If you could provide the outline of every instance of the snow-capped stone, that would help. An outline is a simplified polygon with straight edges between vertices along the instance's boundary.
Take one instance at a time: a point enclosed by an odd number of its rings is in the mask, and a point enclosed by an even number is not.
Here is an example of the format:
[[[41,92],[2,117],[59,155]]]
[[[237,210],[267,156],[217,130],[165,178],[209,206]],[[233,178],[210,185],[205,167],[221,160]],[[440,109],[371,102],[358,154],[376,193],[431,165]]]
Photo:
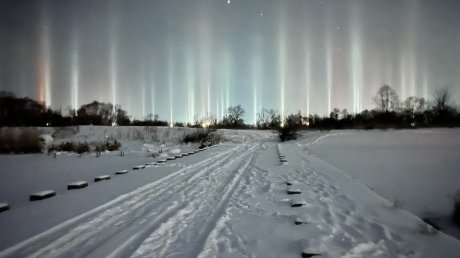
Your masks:
[[[118,171],[115,173],[116,175],[125,174],[129,172],[128,170],[121,170],[119,171]]]
[[[88,186],[88,182],[84,181],[75,181],[77,182],[73,182],[67,185],[67,189],[70,190],[76,189],[80,189],[84,188]]]
[[[94,182],[98,182],[104,180],[109,180],[112,178],[108,175],[100,175],[102,176],[98,176],[94,178]]]
[[[42,200],[45,199],[50,198],[56,195],[56,192],[52,190],[46,190],[38,192],[37,192],[30,195],[30,201]]]
[[[7,203],[0,203],[0,212],[6,211],[10,209],[9,204]]]

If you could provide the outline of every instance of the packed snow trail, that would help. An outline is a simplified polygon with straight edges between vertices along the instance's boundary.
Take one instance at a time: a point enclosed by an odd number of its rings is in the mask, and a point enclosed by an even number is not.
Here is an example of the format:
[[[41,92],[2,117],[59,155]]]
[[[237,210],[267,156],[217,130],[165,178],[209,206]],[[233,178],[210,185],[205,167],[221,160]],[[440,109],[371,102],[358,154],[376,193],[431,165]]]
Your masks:
[[[181,169],[159,180],[137,189],[1,252],[0,257],[228,257],[301,257],[302,253],[318,253],[326,257],[459,257],[460,242],[439,232],[434,234],[421,233],[426,227],[423,221],[403,209],[391,207],[390,203],[347,175],[339,169],[325,162],[309,152],[309,144],[279,143],[272,137],[261,138],[249,133],[241,144],[229,144],[230,148],[224,151],[214,151],[212,156],[195,164],[181,164]],[[287,182],[300,191],[298,195],[287,195]],[[291,207],[292,203],[297,200],[305,204],[300,207]],[[309,142],[318,141],[319,137],[310,137]],[[280,155],[286,158],[286,162],[280,162]]]
[[[104,256],[125,257],[130,255],[139,256],[146,252],[154,252],[165,256],[182,253],[182,257],[187,254],[200,252],[208,233],[213,227],[220,214],[237,187],[241,177],[246,171],[253,158],[257,144],[250,147],[243,144],[198,163],[182,169],[167,177],[120,197],[115,200],[66,222],[24,242],[2,252],[0,256],[43,257],[100,257]]]

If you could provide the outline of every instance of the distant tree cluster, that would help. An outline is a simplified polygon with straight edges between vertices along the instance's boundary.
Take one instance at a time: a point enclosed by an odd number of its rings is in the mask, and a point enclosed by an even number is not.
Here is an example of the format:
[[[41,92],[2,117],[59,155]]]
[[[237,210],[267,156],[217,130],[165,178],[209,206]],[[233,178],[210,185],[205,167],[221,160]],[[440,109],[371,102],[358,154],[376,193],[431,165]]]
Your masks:
[[[45,126],[48,124],[52,124],[58,126],[63,126],[71,123],[71,118],[61,116],[60,112],[54,111],[45,107],[45,105],[29,98],[19,98],[10,92],[0,92],[0,126]]]
[[[295,139],[298,131],[304,129],[362,129],[409,128],[443,126],[451,127],[460,125],[460,115],[457,109],[452,106],[450,92],[446,89],[435,91],[431,101],[412,96],[400,102],[397,92],[388,85],[383,85],[377,92],[373,99],[376,108],[372,110],[365,110],[356,114],[351,114],[345,109],[341,110],[336,108],[326,117],[315,115],[303,116],[300,112],[293,114],[280,114],[277,110],[264,108],[257,115],[256,125],[246,125],[243,118],[246,110],[240,105],[230,106],[221,120],[212,114],[208,114],[201,118],[195,118],[194,124],[187,124],[176,121],[172,126],[181,127],[185,126],[189,127],[218,129],[222,128],[239,129],[248,129],[255,128],[265,130],[273,130],[279,134],[281,141]],[[0,92],[0,126],[58,126],[81,125],[121,125],[144,126],[171,126],[171,122],[160,120],[158,115],[149,115],[143,120],[131,120],[127,112],[117,105],[95,101],[83,105],[77,110],[70,109],[67,116],[63,116],[60,111],[54,111],[48,108],[43,104],[29,98],[18,98],[13,93],[5,92]]]

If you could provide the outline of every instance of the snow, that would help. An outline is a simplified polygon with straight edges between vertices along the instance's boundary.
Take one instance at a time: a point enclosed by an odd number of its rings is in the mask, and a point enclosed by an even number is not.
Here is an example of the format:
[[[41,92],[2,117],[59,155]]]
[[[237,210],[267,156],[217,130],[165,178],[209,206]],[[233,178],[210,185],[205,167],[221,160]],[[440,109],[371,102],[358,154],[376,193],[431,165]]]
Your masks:
[[[1,162],[10,169],[1,171],[0,198],[14,204],[12,209],[0,215],[0,251],[0,257],[205,257],[300,257],[306,253],[320,253],[322,257],[458,257],[460,253],[460,241],[441,232],[423,233],[426,223],[405,208],[406,202],[401,208],[393,207],[391,198],[384,198],[358,180],[351,177],[347,166],[341,167],[326,160],[328,150],[334,158],[335,143],[326,144],[330,140],[357,134],[358,139],[366,139],[368,133],[372,133],[388,142],[382,132],[308,132],[297,142],[279,143],[275,135],[268,131],[234,130],[221,130],[227,142],[198,153],[122,176],[118,176],[102,184],[92,184],[80,191],[65,191],[65,182],[91,179],[105,171],[109,174],[124,168],[159,160],[144,154],[157,148],[174,155],[168,150],[193,151],[195,146],[181,145],[177,140],[185,131],[172,129],[161,143],[147,142],[157,147],[144,148],[146,143],[133,138],[143,138],[129,128],[94,128],[88,130],[90,140],[107,134],[108,130],[126,135],[121,138],[127,155],[123,157],[115,153],[103,154],[99,159],[86,154],[80,158],[64,154],[56,158],[45,155],[0,156]],[[25,202],[22,197],[33,187],[54,187],[58,193],[55,198],[38,202]],[[300,190],[301,194],[287,195],[288,189]],[[290,162],[281,165],[279,161],[281,154]],[[354,155],[354,149],[350,149],[344,156]],[[9,192],[3,191],[4,186],[16,190]],[[300,207],[291,207],[292,203],[305,204]],[[76,137],[85,138],[81,129]],[[376,145],[371,151],[380,152]]]
[[[455,196],[460,192],[458,168],[460,167],[460,129],[421,129],[419,130],[360,131],[333,131],[329,133],[322,133],[315,143],[307,146],[312,137],[318,137],[318,134],[306,134],[302,145],[319,158],[339,168],[356,180],[364,184],[393,203],[413,213],[422,218],[439,218],[450,220]],[[454,234],[460,238],[460,231],[455,230]]]

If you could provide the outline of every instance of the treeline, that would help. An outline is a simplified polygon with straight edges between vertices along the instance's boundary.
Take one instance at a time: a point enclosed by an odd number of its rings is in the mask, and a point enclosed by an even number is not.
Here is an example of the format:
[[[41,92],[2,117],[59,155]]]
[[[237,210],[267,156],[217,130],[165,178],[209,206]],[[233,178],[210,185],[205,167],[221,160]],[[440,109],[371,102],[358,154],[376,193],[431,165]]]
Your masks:
[[[113,106],[113,104],[94,101],[88,104],[83,105],[77,110],[71,109],[67,110],[68,115],[62,115],[62,110],[56,111],[48,108],[43,104],[27,97],[23,98],[16,97],[12,92],[0,92],[0,126],[56,126],[89,125],[137,125],[164,126],[169,124],[165,121],[160,121],[157,116],[152,120],[139,121],[137,120],[131,121],[130,117],[126,111],[122,109],[120,105]]]
[[[257,115],[257,121],[255,125],[246,124],[243,118],[245,113],[244,108],[240,105],[229,107],[223,118],[219,119],[213,115],[207,115],[200,118],[196,118],[194,124],[188,124],[177,122],[171,125],[168,121],[160,120],[158,115],[149,115],[143,120],[132,120],[127,111],[122,109],[120,105],[115,105],[96,101],[83,105],[77,110],[67,109],[67,115],[62,115],[62,111],[55,111],[48,108],[43,104],[29,98],[19,98],[9,92],[0,92],[0,126],[60,126],[83,125],[111,125],[199,127],[218,129],[224,128],[235,129],[250,129],[254,128],[266,130],[275,130],[284,135],[283,138],[290,139],[295,137],[294,131],[305,129],[375,129],[398,128],[437,127],[453,127],[460,126],[460,114],[451,102],[451,97],[447,89],[435,91],[431,100],[426,100],[422,98],[410,97],[400,102],[397,92],[387,85],[383,85],[374,96],[375,109],[362,111],[356,114],[349,113],[346,109],[341,110],[336,108],[327,116],[309,115],[304,115],[300,112],[292,114],[281,114],[275,109],[262,109]]]

